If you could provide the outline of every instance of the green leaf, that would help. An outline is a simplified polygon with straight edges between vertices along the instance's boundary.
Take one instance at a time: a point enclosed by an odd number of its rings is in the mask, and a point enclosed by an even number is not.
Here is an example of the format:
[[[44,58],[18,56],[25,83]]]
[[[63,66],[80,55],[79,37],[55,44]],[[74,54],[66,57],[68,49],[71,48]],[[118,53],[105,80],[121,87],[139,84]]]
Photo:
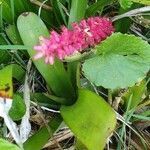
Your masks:
[[[104,147],[107,139],[113,131],[115,127],[116,123],[116,117],[114,112],[112,108],[107,104],[103,98],[90,91],[82,89],[80,90],[79,91],[79,95],[78,99],[74,105],[70,106],[62,106],[61,109],[61,115],[62,115],[65,122],[70,128],[78,139],[90,150],[102,150]]]
[[[12,0],[14,1],[14,5],[15,13],[17,16],[21,14],[23,12],[32,10],[33,12],[34,8],[33,9],[32,4],[27,0]]]
[[[12,119],[16,121],[16,120],[20,120],[24,115],[26,111],[26,107],[22,97],[18,94],[15,94],[13,97],[12,107],[11,107],[9,111],[9,115]]]
[[[60,8],[60,1],[58,0],[51,0],[51,4],[53,9],[54,14],[56,18],[56,19],[60,26],[61,26],[64,22],[66,26],[67,25],[66,18],[65,18],[63,10]]]
[[[141,112],[140,114],[141,116],[150,117],[150,110],[146,110],[148,111],[142,110],[145,112]],[[150,100],[149,101],[150,103]]]
[[[5,50],[25,50],[29,48],[29,47],[22,45],[0,45],[0,49]]]
[[[114,22],[115,30],[116,32],[127,33],[128,33],[129,30],[131,25],[132,21],[131,19],[126,17],[127,18],[123,18],[118,20]],[[136,9],[133,7],[131,7],[127,9],[123,9],[121,6],[118,12],[119,15],[123,14],[133,9]],[[126,23],[126,27],[125,25]]]
[[[150,5],[150,0],[132,0],[133,2],[140,3],[146,5]]]
[[[77,139],[76,140],[75,145],[75,150],[87,150],[87,149],[83,143],[80,143],[82,142]]]
[[[11,56],[9,55],[7,51],[3,50],[1,48],[0,49],[0,64],[4,63],[3,64],[7,63],[11,60]],[[1,35],[0,38],[0,47],[1,47],[2,44],[7,44],[7,43]]]
[[[100,0],[96,2],[88,7],[86,11],[86,16],[89,17],[95,15],[96,12],[98,11],[102,11],[105,6],[110,4],[114,1],[112,0]]]
[[[87,60],[85,62],[83,65],[83,70],[86,77],[97,86],[102,86],[109,89],[124,88],[133,86],[135,83],[140,81],[144,79],[146,75],[150,68],[150,45],[145,41],[133,35],[130,35],[118,33],[114,33],[113,35],[104,41],[95,48],[97,52],[97,56]]]
[[[121,7],[125,9],[130,8],[133,3],[132,0],[119,0],[119,2],[121,6]]]
[[[4,97],[11,98],[13,94],[12,78],[12,66],[10,65],[11,66],[7,66],[0,70],[0,97]]]
[[[142,4],[146,5],[150,5],[150,0],[119,0],[119,2],[121,6],[121,7],[125,9],[130,8],[133,3],[133,2]]]
[[[3,14],[2,18],[6,20],[5,21],[9,22],[7,23],[12,23],[13,21],[13,17],[12,17],[10,4],[8,0],[0,0],[0,5],[2,5],[2,14]]]
[[[20,148],[13,144],[12,144],[9,142],[3,139],[0,139],[0,146],[1,150],[22,150]]]
[[[63,97],[66,98],[66,104],[69,104],[73,102],[74,98],[74,91],[71,82],[67,73],[63,65],[63,63],[57,60],[55,61],[54,65],[47,64],[41,59],[39,60],[33,60],[34,63],[36,67],[39,71],[45,80],[47,84],[57,96]],[[35,14],[30,12],[31,13],[23,13],[18,19],[17,23],[18,29],[20,33],[22,39],[25,45],[30,47],[30,50],[29,48],[28,52],[31,58],[35,55],[36,51],[34,49],[33,51],[33,46],[38,44],[39,40],[39,36],[49,37],[49,32],[46,27],[42,20]]]
[[[146,117],[141,115],[132,115],[132,117],[137,118],[135,119],[142,121],[140,120],[145,120],[150,121],[150,117]]]
[[[24,150],[41,150],[46,143],[47,143],[48,139],[50,139],[53,135],[53,134],[57,129],[62,121],[62,119],[60,115],[57,115],[53,118],[52,118],[48,124],[49,125],[47,125],[43,127],[28,139],[24,144]]]
[[[39,105],[44,106],[49,108],[58,109],[60,106],[61,105],[49,97],[49,95],[47,95],[44,93],[31,93],[31,100],[35,102]]]
[[[2,14],[3,14],[2,16],[4,20],[8,23],[12,24],[14,22],[14,18],[16,21],[17,16],[21,14],[22,12],[29,11],[31,10],[32,6],[27,0],[0,0],[0,5],[2,5]]]
[[[22,83],[23,82],[24,82],[25,71],[20,65],[16,64],[12,64],[13,70],[13,78],[15,78],[17,80]]]
[[[146,87],[146,83],[147,82],[143,81],[141,83],[130,88],[128,90],[123,96],[124,97],[122,97],[125,103],[125,107],[127,108],[129,100],[132,94],[131,104],[130,105],[130,109],[134,108],[141,102],[143,94],[145,93]]]
[[[70,25],[73,21],[74,22],[80,21],[84,17],[87,5],[87,0],[72,0],[71,8],[70,12],[69,23],[68,23],[70,27]]]
[[[9,38],[12,42],[13,44],[17,45],[22,44],[22,41],[19,34],[16,26],[14,25],[11,25],[7,26],[7,28],[5,28],[6,33]]]

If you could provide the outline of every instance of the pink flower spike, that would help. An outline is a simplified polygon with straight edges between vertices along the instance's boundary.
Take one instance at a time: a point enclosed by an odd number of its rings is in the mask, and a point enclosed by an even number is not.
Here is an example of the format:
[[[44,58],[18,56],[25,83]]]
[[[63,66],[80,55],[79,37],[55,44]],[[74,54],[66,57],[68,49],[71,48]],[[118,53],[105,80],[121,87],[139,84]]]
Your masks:
[[[34,48],[37,52],[37,53],[34,57],[34,59],[39,59],[43,57],[45,58],[45,63],[53,64],[55,60],[55,58],[62,60],[66,57],[74,55],[75,53],[79,53],[83,51],[86,51],[86,49],[92,46],[92,47],[104,40],[114,32],[114,28],[111,21],[107,18],[103,17],[91,17],[86,20],[84,19],[80,21],[82,22],[76,23],[72,23],[72,29],[67,29],[67,28],[63,26],[60,33],[57,32],[53,30],[49,38],[46,38],[42,36],[39,37],[39,41],[40,45],[34,46]]]

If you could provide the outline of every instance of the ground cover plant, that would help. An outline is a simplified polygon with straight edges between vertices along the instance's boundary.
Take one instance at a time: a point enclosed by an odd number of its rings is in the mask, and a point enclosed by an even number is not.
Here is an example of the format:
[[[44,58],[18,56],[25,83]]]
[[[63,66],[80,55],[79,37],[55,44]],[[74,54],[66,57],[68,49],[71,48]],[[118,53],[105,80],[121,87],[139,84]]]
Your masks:
[[[150,67],[150,0],[144,0],[44,0],[0,0],[0,149],[5,150],[83,150],[100,150],[104,149],[119,150],[146,150],[150,149],[150,136],[149,132],[150,124]]]

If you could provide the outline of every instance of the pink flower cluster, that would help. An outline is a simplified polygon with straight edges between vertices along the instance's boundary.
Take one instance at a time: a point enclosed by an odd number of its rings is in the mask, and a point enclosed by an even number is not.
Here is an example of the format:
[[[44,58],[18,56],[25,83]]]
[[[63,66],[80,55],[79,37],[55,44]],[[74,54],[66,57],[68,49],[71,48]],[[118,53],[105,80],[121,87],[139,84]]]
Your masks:
[[[39,37],[40,45],[34,46],[34,48],[37,52],[37,53],[34,57],[34,59],[38,59],[42,57],[45,57],[45,63],[49,63],[52,64],[54,63],[54,59],[57,58],[61,60],[65,59],[66,56],[70,56],[78,52],[80,52],[91,46],[93,46],[99,43],[103,40],[107,38],[107,36],[110,36],[114,30],[112,23],[108,18],[100,17],[92,17],[86,20],[83,20],[79,23],[72,23],[72,28],[70,29],[65,28],[67,27],[62,27],[60,33],[55,32],[57,31],[52,31],[50,36],[49,38]]]

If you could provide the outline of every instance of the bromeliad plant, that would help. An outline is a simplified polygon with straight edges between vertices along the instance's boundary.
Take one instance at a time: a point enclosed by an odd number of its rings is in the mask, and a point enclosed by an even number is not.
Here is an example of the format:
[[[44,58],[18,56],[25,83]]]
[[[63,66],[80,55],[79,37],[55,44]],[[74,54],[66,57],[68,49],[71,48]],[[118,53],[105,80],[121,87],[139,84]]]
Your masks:
[[[72,130],[77,137],[87,148],[91,149],[95,149],[95,145],[97,145],[97,149],[103,149],[106,141],[114,129],[116,124],[116,119],[115,114],[111,107],[105,102],[103,98],[88,90],[77,86],[75,82],[72,82],[70,77],[61,60],[65,60],[65,57],[84,51],[85,48],[89,48],[107,37],[114,30],[111,23],[112,22],[105,18],[91,18],[87,21],[83,20],[80,25],[74,24],[72,29],[63,28],[61,33],[59,34],[53,31],[50,37],[44,38],[49,34],[43,34],[48,32],[44,24],[40,18],[36,15],[32,13],[25,13],[20,16],[17,23],[20,34],[25,45],[29,46],[34,49],[27,50],[32,58],[34,63],[42,74],[45,74],[46,79],[50,81],[49,84],[50,87],[55,94],[55,95],[59,97],[63,96],[64,100],[59,102],[63,104],[60,110],[63,118],[66,123]],[[43,36],[42,38],[41,45],[35,46],[38,42],[39,36]],[[29,30],[32,37],[33,43],[30,42],[29,33],[26,31]],[[36,59],[45,55],[45,61],[40,59],[38,60],[34,60]],[[81,74],[77,74],[77,70],[72,76],[78,76]],[[53,85],[58,85],[59,87],[54,89]],[[35,30],[31,28],[34,23]],[[34,31],[37,35],[33,37]],[[99,33],[96,32],[96,29],[101,32]],[[107,116],[107,120],[103,119]],[[77,65],[74,66],[76,70]],[[78,64],[78,61],[74,62]],[[79,82],[76,78],[76,82]],[[91,133],[93,134],[88,137]],[[86,51],[82,54],[86,53]],[[62,93],[63,95],[59,95]],[[71,106],[64,106],[69,105]],[[50,74],[47,73],[50,72]],[[98,133],[101,132],[101,134]]]
[[[98,1],[92,4],[86,0],[75,0],[67,2],[51,0],[51,4],[53,8],[52,12],[49,14],[44,11],[41,15],[41,8],[51,9],[43,3],[39,10],[39,15],[34,14],[37,9],[27,3],[24,9],[29,11],[22,13],[17,19],[17,24],[15,24],[16,20],[16,15],[20,14],[20,10],[14,9],[12,1],[7,6],[11,6],[9,10],[13,12],[13,25],[6,30],[7,35],[14,45],[1,47],[4,49],[27,49],[27,53],[22,54],[27,58],[30,58],[27,69],[27,73],[25,79],[24,95],[25,103],[21,103],[23,110],[20,110],[21,117],[17,117],[9,115],[10,111],[13,115],[16,110],[12,107],[9,111],[2,113],[2,117],[14,123],[11,119],[16,120],[22,119],[20,130],[15,139],[21,149],[30,150],[34,149],[39,150],[44,146],[49,138],[55,132],[63,120],[74,134],[80,146],[77,143],[76,147],[80,149],[99,150],[103,149],[108,142],[116,129],[123,140],[125,125],[120,128],[117,124],[117,119],[121,120],[130,127],[128,123],[131,118],[130,114],[134,115],[135,107],[142,101],[140,101],[149,81],[147,74],[150,68],[150,48],[149,43],[134,35],[118,32],[120,23],[121,22],[113,22],[124,17],[146,11],[150,11],[150,7],[144,7],[140,10],[136,9],[126,14],[116,16],[112,18],[95,16],[98,11],[102,11],[105,5],[113,3],[113,1]],[[48,123],[50,131],[46,127],[42,127],[36,134],[28,138],[30,130],[29,115],[30,99],[33,98],[42,103],[46,98],[46,105],[52,108],[55,106],[60,110],[60,114],[55,115],[54,119]],[[30,71],[31,60],[42,77],[45,81],[46,93],[30,93],[28,83]],[[124,119],[110,106],[114,106],[115,110],[118,105],[114,103],[113,98],[122,88],[128,90],[120,96],[124,101],[124,110],[126,110]],[[16,76],[14,69],[19,68],[15,66],[9,66],[8,69],[11,73],[11,78],[4,82],[0,82],[0,87],[4,87],[7,83],[12,93],[12,83],[7,81],[12,81],[12,76],[21,81],[24,71],[17,69],[22,73]],[[7,95],[1,95],[2,100],[7,102],[8,98],[14,99],[17,102],[12,106],[20,107],[16,105],[19,98],[22,102],[22,97],[16,92],[17,95],[3,99]],[[11,17],[8,14],[1,17],[7,22],[12,23]],[[126,6],[126,0],[118,1],[124,9]],[[57,22],[57,26],[56,30],[49,27],[54,25],[53,21]],[[108,93],[101,96],[101,89],[106,90]],[[67,5],[70,13],[68,18],[65,7]],[[0,107],[5,108],[7,104],[2,103]],[[50,20],[51,16],[55,16],[55,20]],[[12,32],[15,38],[10,37]],[[119,144],[118,149],[123,148]],[[4,75],[2,69],[0,74]],[[12,132],[14,137],[17,135]],[[113,25],[116,23],[116,29]],[[14,124],[15,128],[17,130],[16,124]],[[6,125],[10,125],[7,121]],[[26,114],[25,111],[25,104],[26,106]],[[19,55],[14,56],[18,58]],[[8,4],[7,2],[3,4]],[[27,131],[26,133],[22,131]],[[138,135],[141,139],[142,137]]]

